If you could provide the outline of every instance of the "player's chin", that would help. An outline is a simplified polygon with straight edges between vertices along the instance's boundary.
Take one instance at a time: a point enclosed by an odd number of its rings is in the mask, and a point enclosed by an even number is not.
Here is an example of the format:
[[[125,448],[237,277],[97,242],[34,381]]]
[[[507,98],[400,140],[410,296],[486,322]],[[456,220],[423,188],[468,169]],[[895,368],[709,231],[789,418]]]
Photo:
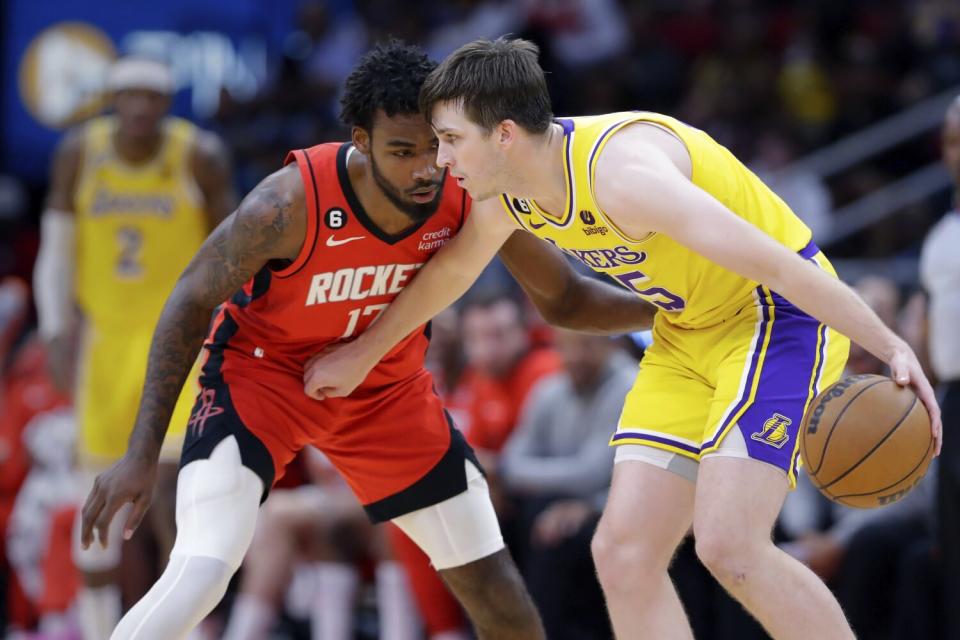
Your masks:
[[[496,191],[487,191],[473,190],[467,187],[467,192],[475,202],[480,202],[494,198],[498,197],[500,193]]]

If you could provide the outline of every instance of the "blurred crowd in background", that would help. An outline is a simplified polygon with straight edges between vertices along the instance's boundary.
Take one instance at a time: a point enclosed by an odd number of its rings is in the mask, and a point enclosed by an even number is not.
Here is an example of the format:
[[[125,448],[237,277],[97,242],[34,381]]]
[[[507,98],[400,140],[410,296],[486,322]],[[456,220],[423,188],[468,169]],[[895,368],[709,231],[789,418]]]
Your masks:
[[[339,86],[368,46],[391,35],[422,46],[437,60],[473,38],[513,34],[538,42],[558,115],[639,109],[665,112],[707,131],[767,181],[821,237],[831,237],[835,210],[940,157],[939,125],[826,178],[812,171],[788,170],[794,161],[960,84],[960,4],[950,0],[875,1],[673,0],[463,0],[431,1],[297,2],[294,21],[256,94],[239,96],[222,89],[216,112],[201,124],[223,137],[232,155],[237,190],[243,194],[280,165],[286,151],[348,136],[337,121]],[[506,536],[553,638],[588,639],[611,637],[589,552],[590,537],[603,505],[614,459],[608,441],[644,346],[644,335],[609,339],[552,332],[536,316],[503,269],[493,266],[463,302],[434,320],[429,364],[457,423],[484,460]],[[227,598],[200,631],[208,637],[323,637],[325,610],[350,610],[351,637],[382,637],[384,625],[411,625],[413,637],[468,638],[465,618],[419,552],[389,530],[374,530],[321,456],[308,451],[268,502],[248,559]],[[38,244],[38,223],[47,186],[6,169],[0,180],[0,515],[0,629],[76,638],[70,615],[78,583],[70,561],[70,525],[81,497],[71,492],[71,400],[56,390],[45,372],[43,347],[32,333],[35,317],[28,285]],[[807,482],[789,497],[775,534],[786,549],[813,568],[836,591],[860,638],[954,638],[941,615],[936,537],[935,472],[895,508],[857,513],[828,503]],[[832,258],[902,261],[908,272],[870,275],[851,282],[870,305],[920,353],[926,353],[927,300],[916,268],[923,241],[930,228],[952,207],[953,187],[909,204],[895,214],[833,245],[820,243]],[[687,544],[678,556],[673,572],[698,638],[764,638],[763,632],[709,577]],[[378,617],[378,580],[383,566],[400,567],[410,597],[401,621]],[[141,595],[164,560],[141,549],[124,558],[124,596],[127,607]],[[884,373],[884,364],[855,347],[848,364],[850,373]],[[309,572],[320,564],[338,571]]]

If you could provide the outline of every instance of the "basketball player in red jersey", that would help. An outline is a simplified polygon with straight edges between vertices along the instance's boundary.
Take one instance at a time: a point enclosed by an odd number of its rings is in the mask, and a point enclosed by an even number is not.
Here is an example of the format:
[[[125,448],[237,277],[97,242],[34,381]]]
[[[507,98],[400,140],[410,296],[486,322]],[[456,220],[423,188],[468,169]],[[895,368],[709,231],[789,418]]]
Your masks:
[[[327,346],[360,334],[416,274],[423,263],[460,229],[470,209],[470,198],[434,165],[438,143],[417,107],[419,87],[433,66],[419,50],[394,42],[371,51],[347,80],[341,117],[352,129],[352,143],[321,145],[289,154],[286,166],[264,180],[208,239],[182,275],[163,312],[153,340],[142,402],[125,457],[98,479],[83,509],[82,543],[91,544],[95,529],[102,545],[109,521],[124,502],[135,503],[124,529],[129,537],[148,505],[156,471],[157,455],[174,402],[201,344],[212,311],[225,300],[204,343],[207,357],[182,456],[177,499],[177,539],[166,570],[151,590],[120,622],[112,638],[167,639],[184,637],[218,602],[250,543],[259,505],[296,451],[310,442],[323,451],[347,480],[373,521],[392,520],[424,550],[470,615],[481,639],[543,638],[541,623],[503,542],[482,473],[473,454],[444,411],[423,364],[430,329],[422,327],[398,343],[349,398],[318,402],[304,393],[303,373],[308,361]],[[622,331],[650,322],[651,308],[614,288],[578,276],[551,246],[519,236],[503,252],[507,266],[530,274],[521,282],[548,321],[574,329]]]

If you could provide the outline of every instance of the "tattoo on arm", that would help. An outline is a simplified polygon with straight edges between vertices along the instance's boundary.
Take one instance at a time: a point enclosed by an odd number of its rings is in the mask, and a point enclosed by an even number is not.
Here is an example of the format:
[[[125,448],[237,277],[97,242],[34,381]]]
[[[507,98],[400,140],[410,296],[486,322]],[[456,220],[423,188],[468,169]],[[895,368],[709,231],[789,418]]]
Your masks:
[[[156,459],[166,433],[169,421],[183,385],[202,345],[213,310],[239,289],[271,259],[289,257],[291,251],[296,252],[302,241],[304,199],[290,185],[289,177],[276,179],[285,169],[267,179],[245,199],[237,211],[221,223],[204,244],[183,273],[165,305],[157,325],[150,350],[146,380],[135,426],[128,447],[130,454],[142,459]]]

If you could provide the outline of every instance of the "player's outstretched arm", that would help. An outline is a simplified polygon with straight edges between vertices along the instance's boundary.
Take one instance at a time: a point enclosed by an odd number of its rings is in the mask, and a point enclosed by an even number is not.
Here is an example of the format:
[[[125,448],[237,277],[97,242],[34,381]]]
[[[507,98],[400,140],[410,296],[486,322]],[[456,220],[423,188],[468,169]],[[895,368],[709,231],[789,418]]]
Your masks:
[[[890,366],[893,379],[899,384],[912,386],[930,414],[936,449],[939,454],[941,427],[940,411],[933,391],[915,355],[906,342],[889,329],[852,289],[733,213],[720,202],[691,182],[656,145],[618,142],[615,135],[601,157],[596,187],[599,204],[623,230],[637,238],[651,231],[663,233],[717,264],[772,289],[809,314],[860,344]]]
[[[165,305],[155,330],[149,355],[146,379],[134,428],[124,457],[97,478],[83,508],[81,540],[85,547],[91,543],[96,528],[101,544],[105,544],[107,528],[118,508],[128,501],[135,504],[124,528],[125,537],[131,536],[150,502],[158,457],[176,401],[202,344],[213,310],[241,287],[271,259],[293,258],[297,255],[305,235],[305,210],[302,183],[294,164],[268,177],[245,198],[236,211],[219,225],[201,247],[181,276]]]
[[[434,255],[375,322],[354,341],[340,345],[319,354],[306,363],[304,374],[304,392],[315,399],[347,396],[362,382],[373,367],[401,340],[465,293],[516,227],[505,215],[496,199],[476,203],[459,233]]]
[[[578,273],[559,249],[525,231],[515,230],[500,250],[499,257],[549,324],[571,330],[604,335],[619,334],[652,328],[656,307],[618,286]]]

